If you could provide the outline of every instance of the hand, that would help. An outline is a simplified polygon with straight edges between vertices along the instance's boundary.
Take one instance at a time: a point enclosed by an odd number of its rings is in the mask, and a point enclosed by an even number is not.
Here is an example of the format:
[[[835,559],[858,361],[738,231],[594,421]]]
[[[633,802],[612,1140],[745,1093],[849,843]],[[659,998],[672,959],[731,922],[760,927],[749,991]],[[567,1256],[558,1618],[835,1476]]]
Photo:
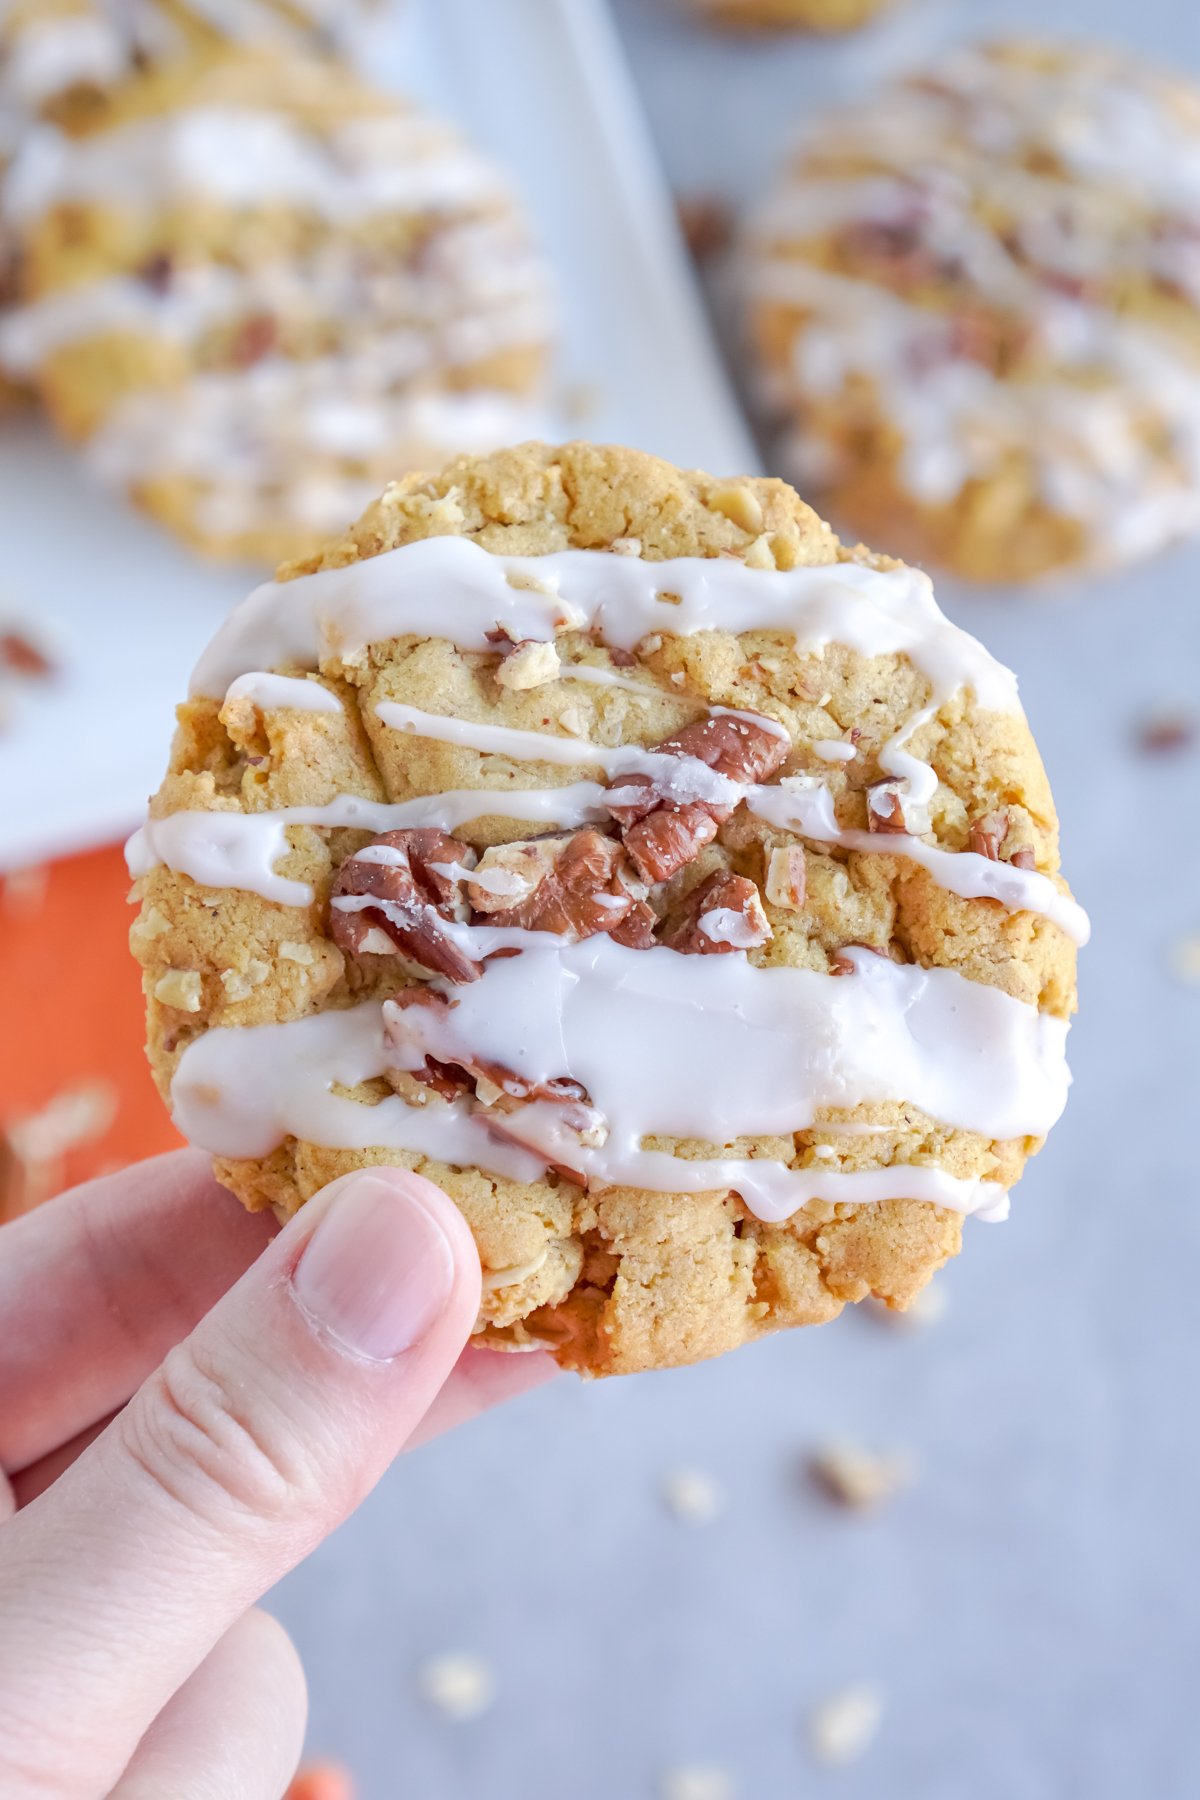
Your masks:
[[[397,1169],[369,1170],[332,1183],[280,1232],[268,1217],[245,1215],[194,1153],[178,1153],[92,1183],[0,1229],[0,1465],[0,1600],[0,1800],[279,1800],[298,1761],[306,1716],[303,1674],[282,1628],[252,1604],[357,1506],[400,1449],[550,1376],[550,1359],[464,1350],[479,1306],[480,1264],[459,1210],[429,1181]]]

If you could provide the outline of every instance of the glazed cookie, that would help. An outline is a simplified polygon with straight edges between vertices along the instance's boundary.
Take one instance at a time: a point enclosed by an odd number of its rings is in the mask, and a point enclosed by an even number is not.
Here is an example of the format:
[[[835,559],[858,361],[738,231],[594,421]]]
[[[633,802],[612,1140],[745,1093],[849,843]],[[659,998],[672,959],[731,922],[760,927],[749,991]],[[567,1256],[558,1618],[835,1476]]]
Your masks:
[[[378,9],[375,0],[108,0],[108,8],[138,55],[162,62],[193,50],[228,44],[275,49],[308,45],[341,49],[352,43],[363,20]]]
[[[1065,1102],[1065,1038],[1084,919],[1059,876],[1053,801],[1009,673],[939,613],[926,576],[840,542],[786,484],[685,473],[632,450],[530,445],[393,483],[346,538],[251,594],[202,656],[180,718],[169,772],[131,849],[153,1071],[180,1127],[248,1206],[288,1214],[342,1171],[384,1161],[419,1169],[450,1191],[474,1229],[485,1271],[479,1341],[504,1348],[549,1345],[565,1365],[599,1375],[714,1356],[780,1326],[822,1322],[869,1293],[902,1308],[958,1245],[963,1214],[1003,1215],[1009,1188]]]
[[[390,475],[407,466],[436,466],[455,450],[489,447],[530,431],[547,358],[551,310],[546,272],[504,178],[445,125],[365,88],[351,71],[324,59],[245,51],[198,57],[147,72],[120,86],[88,131],[73,135],[43,128],[27,140],[8,178],[8,213],[20,235],[23,304],[3,325],[0,348],[11,375],[33,378],[58,424],[98,471],[196,546],[218,554],[273,560],[302,552],[349,523]]]
[[[724,25],[740,28],[774,30],[792,29],[824,33],[838,33],[857,29],[884,11],[893,0],[693,0],[703,13]]]
[[[17,299],[17,251],[15,238],[4,217],[3,184],[10,164],[26,134],[39,119],[56,119],[66,128],[85,119],[109,85],[121,75],[125,63],[121,47],[101,8],[89,0],[8,0],[0,5],[0,312]],[[0,405],[16,397],[22,388],[0,374]]]
[[[1113,51],[1023,42],[953,50],[927,71],[817,125],[752,223],[744,251],[751,337],[765,405],[785,426],[784,455],[796,478],[821,494],[834,517],[901,553],[935,560],[972,578],[1015,581],[1074,566],[1110,567],[1147,554],[1200,524],[1200,89]]]

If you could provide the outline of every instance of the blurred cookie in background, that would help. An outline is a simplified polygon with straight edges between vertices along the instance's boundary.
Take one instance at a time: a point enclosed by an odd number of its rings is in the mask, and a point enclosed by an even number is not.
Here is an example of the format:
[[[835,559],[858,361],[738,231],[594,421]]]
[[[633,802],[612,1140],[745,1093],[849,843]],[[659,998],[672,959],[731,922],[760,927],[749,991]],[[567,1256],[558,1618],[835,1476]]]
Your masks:
[[[81,131],[43,126],[27,137],[7,181],[7,213],[19,241],[21,305],[0,326],[0,358],[11,377],[34,382],[57,424],[102,475],[204,552],[272,561],[301,552],[350,520],[383,481],[412,464],[439,466],[449,454],[530,435],[549,349],[552,310],[546,270],[504,177],[448,126],[367,87],[346,67],[325,58],[244,50],[194,56],[141,73],[120,84]]]
[[[268,48],[284,48],[308,45],[345,50],[367,19],[383,10],[379,0],[106,0],[110,16],[139,54],[159,61],[187,50],[229,44]]]
[[[6,170],[34,121],[58,117],[66,124],[85,118],[108,86],[122,74],[126,62],[122,45],[101,7],[92,0],[9,0],[0,10],[0,310],[12,303],[16,281],[15,246],[2,214],[2,185]],[[0,408],[23,397],[20,388],[0,375]]]
[[[953,49],[928,69],[816,124],[749,225],[743,263],[750,338],[758,387],[788,473],[822,495],[833,518],[901,555],[935,560],[972,579],[1019,580],[1074,567],[1109,568],[1145,556],[1200,525],[1200,89],[1107,48],[1025,41]]]
[[[753,29],[794,29],[824,33],[838,33],[857,29],[892,5],[895,0],[692,0],[705,15],[725,26]]]

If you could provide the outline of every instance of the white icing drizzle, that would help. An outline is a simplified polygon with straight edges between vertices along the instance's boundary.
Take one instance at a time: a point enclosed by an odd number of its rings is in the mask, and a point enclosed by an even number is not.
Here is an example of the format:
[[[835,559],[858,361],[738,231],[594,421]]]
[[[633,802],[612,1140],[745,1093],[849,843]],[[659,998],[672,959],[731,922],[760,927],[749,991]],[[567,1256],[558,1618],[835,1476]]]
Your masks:
[[[816,652],[835,642],[870,656],[905,654],[930,682],[935,706],[963,689],[972,689],[982,709],[1020,714],[1015,677],[939,611],[928,577],[916,569],[877,570],[854,562],[765,572],[731,559],[682,558],[658,562],[594,551],[569,550],[538,557],[497,557],[466,538],[444,536],[417,541],[341,568],[318,571],[284,584],[265,583],[236,608],[203,655],[192,677],[192,694],[219,694],[245,669],[288,664],[316,669],[322,657],[351,656],[372,643],[409,635],[446,638],[464,650],[491,650],[488,634],[501,625],[513,640],[548,640],[565,627],[597,631],[607,644],[631,650],[650,633],[781,631],[793,634],[800,648]]]
[[[855,745],[841,740],[815,740],[811,746],[814,754],[821,760],[830,763],[848,763],[856,758],[857,750]]]
[[[549,639],[562,627],[601,629],[607,642],[631,649],[669,610],[658,594],[674,593],[670,624],[676,631],[788,629],[810,648],[847,641],[868,655],[903,650],[930,679],[934,696],[878,755],[882,768],[907,781],[913,805],[925,805],[937,786],[934,770],[899,747],[959,687],[971,686],[983,706],[1017,710],[1016,682],[978,643],[943,619],[926,577],[912,570],[880,572],[851,564],[778,572],[749,570],[737,562],[688,559],[659,563],[578,550],[540,558],[496,558],[465,539],[427,539],[352,565],[258,588],[233,614],[201,659],[193,678],[192,693],[223,691],[244,668],[273,662],[316,667],[323,655],[354,655],[369,642],[410,634],[447,637],[464,649],[490,650],[488,635],[500,622],[514,639]],[[743,800],[762,818],[819,842],[918,860],[941,885],[967,898],[995,898],[1010,909],[1043,912],[1080,943],[1087,938],[1086,917],[1048,877],[968,852],[946,852],[906,834],[876,834],[839,828],[828,789],[799,777],[762,789],[695,787],[694,782],[722,782],[690,759],[667,758],[630,746],[612,749],[578,740],[432,715],[401,703],[383,702],[378,711],[385,722],[493,755],[665,777],[677,796]],[[418,821],[457,828],[486,809],[566,827],[604,816],[599,786],[579,782],[570,788],[489,794],[460,793],[435,799],[386,810],[393,830]],[[297,905],[296,887],[273,874],[272,862],[286,850],[286,824],[335,822],[326,809],[295,809],[286,813],[248,815],[243,826],[222,818],[223,844],[240,834],[242,881],[266,897]],[[205,882],[226,853],[209,853],[207,813],[191,826],[153,820],[136,856],[155,856]]]
[[[536,760],[561,765],[600,767],[612,778],[634,773],[651,777],[662,792],[681,804],[696,800],[735,807],[744,793],[743,786],[710,768],[697,758],[653,751],[633,745],[607,747],[588,740],[502,726],[431,713],[404,703],[382,702],[374,710],[386,725],[412,734],[519,761]]]
[[[0,80],[6,102],[27,115],[34,115],[46,102],[80,84],[107,86],[124,72],[125,58],[120,40],[103,18],[85,11],[40,17],[25,16],[16,27],[0,17],[0,54],[2,61]]]
[[[604,784],[584,780],[559,787],[462,789],[391,804],[344,795],[323,806],[284,808],[253,813],[186,811],[147,821],[129,840],[126,857],[133,877],[162,864],[209,887],[235,886],[281,904],[308,905],[313,897],[309,886],[275,874],[273,864],[289,852],[289,826],[353,826],[377,832],[435,825],[452,832],[485,817],[512,818],[545,828],[570,828],[607,819]],[[867,853],[901,856],[920,863],[940,886],[965,898],[991,898],[1012,911],[1028,911],[1052,919],[1076,944],[1086,944],[1090,929],[1085,911],[1046,876],[968,851],[948,852],[903,833],[873,833],[838,827],[829,790],[806,777],[789,777],[782,784],[740,790],[749,810],[773,825],[818,842]]]
[[[455,790],[398,803],[379,802],[347,793],[322,806],[286,808],[249,813],[229,811],[181,811],[162,818],[149,818],[129,839],[125,853],[131,877],[138,878],[161,864],[210,888],[235,887],[284,905],[308,906],[314,897],[310,885],[275,874],[274,864],[289,853],[288,830],[292,827],[352,827],[376,833],[434,825],[451,832],[486,816],[523,820],[540,827],[569,826],[606,819],[601,783],[585,782],[533,790],[485,789]]]
[[[321,137],[281,112],[210,104],[164,113],[75,139],[46,126],[29,137],[5,183],[5,210],[14,221],[26,225],[58,203],[78,202],[160,208],[196,196],[232,206],[253,206],[268,202],[307,208],[334,223],[395,211],[432,211],[507,198],[507,190],[492,165],[453,137],[408,114],[361,119],[334,128]]]
[[[338,714],[344,710],[341,698],[317,681],[286,676],[257,670],[238,677],[230,686],[225,696],[225,704],[246,698],[255,706],[263,710],[290,710],[329,714]]]
[[[798,158],[761,210],[751,232],[750,293],[803,309],[790,370],[770,378],[770,399],[836,398],[849,382],[867,377],[902,437],[899,476],[917,499],[933,505],[952,501],[970,480],[992,476],[1014,451],[1029,459],[1042,499],[1052,511],[1083,522],[1103,555],[1132,558],[1200,526],[1200,378],[1187,341],[1120,308],[1103,290],[1117,272],[1130,267],[1177,282],[1200,301],[1200,258],[1194,253],[1195,221],[1200,214],[1200,134],[1162,81],[1125,58],[1075,45],[1064,70],[1051,70],[965,46],[941,58],[925,82],[890,87],[884,96],[824,121],[814,136],[815,166]],[[883,284],[841,276],[805,260],[805,243],[831,230],[855,224],[911,232],[917,252],[954,267],[965,291],[961,305],[949,313],[911,304]],[[1002,305],[1025,325],[1049,374],[1001,378],[976,359],[960,327],[976,293],[987,306]],[[837,478],[828,442],[801,424],[790,445],[796,467],[816,481]],[[839,174],[829,163],[841,154],[893,164],[892,172]],[[1010,213],[1017,237],[1011,245],[980,221],[980,213]]]
[[[264,262],[245,269],[215,263],[181,264],[160,284],[131,275],[113,275],[51,291],[10,313],[0,329],[0,357],[11,374],[28,375],[61,347],[101,334],[117,332],[192,346],[214,327],[238,318],[268,314],[293,320],[335,321],[359,356],[368,356],[377,381],[410,376],[436,366],[457,366],[536,339],[550,330],[546,267],[513,218],[469,219],[446,223],[418,269],[365,265],[360,245],[335,238],[315,247],[304,263]]]
[[[999,1140],[1040,1138],[1066,1102],[1065,1022],[950,970],[898,965],[860,949],[847,952],[852,973],[837,977],[787,967],[755,968],[740,947],[712,958],[624,948],[602,934],[577,944],[540,932],[446,922],[445,931],[475,960],[490,956],[478,981],[447,989],[449,1009],[371,1004],[278,1025],[210,1030],[186,1049],[172,1086],[176,1121],[192,1139],[226,1156],[264,1156],[287,1135],[340,1147],[398,1149],[525,1180],[547,1165],[573,1168],[593,1182],[677,1193],[732,1189],[763,1219],[781,1219],[812,1199],[858,1204],[906,1196],[999,1218],[1007,1200],[997,1182],[955,1179],[935,1165],[895,1164],[859,1172],[724,1155],[696,1160],[642,1147],[653,1136],[721,1144],[823,1128],[819,1113],[903,1101],[951,1128]],[[906,653],[927,676],[932,694],[878,758],[917,802],[937,785],[933,771],[901,746],[964,686],[995,711],[1016,709],[1015,683],[976,644],[941,618],[924,577],[844,566],[779,573],[690,559],[656,565],[587,551],[533,559],[496,559],[459,539],[432,539],[360,564],[256,590],[202,657],[192,688],[201,695],[223,691],[275,664],[311,669],[391,636],[430,635],[483,651],[495,630],[549,642],[560,628],[592,628],[608,643],[630,648],[651,631],[784,629],[814,651],[839,641],[868,654]],[[908,835],[842,831],[830,791],[811,775],[757,788],[730,782],[694,759],[451,717],[384,700],[375,709],[384,724],[496,758],[651,777],[676,797],[746,805],[758,816],[807,838],[917,860],[953,891],[1039,910],[1078,933],[1082,916],[1048,878],[970,853],[945,853]],[[375,832],[426,823],[449,831],[483,814],[565,825],[603,816],[613,788],[581,780],[562,788],[461,790],[392,805],[343,795],[325,806],[258,813],[183,813],[150,822],[129,846],[134,874],[162,859],[206,885],[244,884],[286,904],[311,904],[310,888],[275,874],[292,825],[356,825]],[[393,1095],[367,1108],[333,1091],[401,1069],[420,1070],[426,1058],[505,1069],[533,1085],[568,1076],[588,1090],[589,1108],[536,1100],[500,1116],[464,1102],[410,1105]],[[701,922],[715,941],[740,945],[746,921],[716,907]],[[389,911],[386,900],[345,894],[334,902],[343,911]],[[367,861],[390,861],[397,853],[377,844],[360,853]],[[696,1081],[696,1068],[721,1068],[721,1084]]]
[[[1079,946],[1087,943],[1091,929],[1084,909],[1045,875],[969,851],[947,851],[906,833],[876,833],[837,826],[830,790],[814,777],[785,777],[778,785],[756,787],[745,796],[749,811],[769,823],[815,841],[838,845],[853,851],[901,856],[921,865],[941,887],[966,899],[985,898],[999,902],[1011,911],[1028,911],[1048,918]]]
[[[716,907],[701,914],[697,921],[697,926],[702,935],[714,943],[730,945],[737,949],[746,950],[756,947],[772,935],[768,926],[765,932],[757,927],[742,913],[728,907]]]
[[[573,946],[523,932],[524,955],[487,963],[480,981],[455,989],[453,1009],[391,1008],[386,1039],[378,1003],[274,1026],[210,1030],[184,1053],[171,1090],[176,1120],[186,1135],[219,1155],[264,1156],[288,1134],[337,1146],[403,1148],[507,1174],[512,1146],[496,1144],[483,1115],[452,1106],[364,1108],[329,1091],[379,1076],[389,1067],[420,1067],[426,1054],[489,1059],[530,1080],[550,1080],[570,1069],[609,1128],[605,1143],[591,1149],[566,1141],[561,1110],[542,1102],[506,1116],[503,1127],[530,1135],[546,1160],[567,1161],[595,1181],[690,1192],[732,1185],[761,1217],[783,1218],[807,1197],[874,1199],[908,1194],[952,1204],[939,1171],[895,1166],[848,1178],[826,1171],[788,1171],[780,1163],[717,1159],[698,1162],[639,1148],[646,1134],[727,1143],[747,1134],[807,1131],[820,1110],[894,1099],[897,1094],[950,1125],[1001,1139],[1043,1135],[1066,1102],[1065,1023],[950,971],[902,967],[866,952],[850,952],[856,973],[838,980],[797,969],[756,970],[740,952],[712,958],[685,957],[669,950],[629,951],[601,936]],[[998,1199],[993,1183],[957,1188],[966,1208]],[[456,933],[482,951],[503,934],[460,927]],[[720,1086],[695,1082],[695,1066],[721,1067]]]
[[[230,552],[271,533],[296,552],[349,525],[387,479],[412,466],[439,466],[452,455],[553,433],[533,372],[554,330],[552,282],[500,173],[442,124],[399,108],[321,128],[289,115],[286,98],[277,107],[195,106],[74,139],[45,124],[28,133],[0,189],[5,219],[24,226],[58,202],[93,202],[146,219],[198,197],[238,210],[273,204],[313,212],[323,225],[293,257],[246,266],[179,256],[145,274],[112,275],[50,292],[14,311],[0,326],[0,363],[15,379],[28,379],[62,348],[115,333],[176,346],[172,380],[115,394],[84,448],[98,476],[139,496],[166,479],[187,485],[188,523],[199,536]],[[361,239],[364,220],[425,213],[435,216],[425,241],[411,257],[373,252]],[[266,328],[273,340],[260,355],[247,338],[249,366],[214,367],[206,337],[240,323]],[[292,343],[320,345],[321,355],[291,355]]]
[[[201,484],[206,491],[194,510],[202,529],[219,538],[277,525],[325,534],[346,528],[378,492],[381,476],[343,474],[338,459],[378,460],[398,469],[543,435],[546,418],[537,406],[508,393],[490,390],[390,392],[372,373],[373,356],[356,364],[340,357],[305,363],[273,358],[243,372],[197,375],[181,389],[141,391],[122,402],[87,446],[85,457],[102,481],[134,484],[169,472]]]

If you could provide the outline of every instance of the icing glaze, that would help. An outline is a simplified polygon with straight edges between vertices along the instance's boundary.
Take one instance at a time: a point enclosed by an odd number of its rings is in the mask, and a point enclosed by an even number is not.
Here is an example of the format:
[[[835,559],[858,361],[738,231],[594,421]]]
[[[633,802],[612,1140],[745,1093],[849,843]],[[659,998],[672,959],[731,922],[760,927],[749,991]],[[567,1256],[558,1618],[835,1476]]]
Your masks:
[[[216,325],[265,313],[288,319],[336,321],[349,342],[346,354],[372,358],[376,378],[396,378],[436,366],[458,366],[535,339],[550,328],[546,268],[513,220],[447,222],[419,267],[365,267],[360,246],[335,239],[315,248],[302,264],[266,261],[245,269],[208,262],[175,267],[168,282],[157,285],[134,275],[110,275],[51,291],[7,314],[0,332],[0,357],[11,374],[27,375],[63,346],[104,333],[123,333],[192,345]],[[401,331],[388,322],[404,319]]]
[[[3,62],[0,78],[6,101],[25,114],[33,115],[48,101],[78,85],[107,85],[123,74],[125,59],[120,40],[102,17],[83,12],[24,18],[15,29],[0,15],[0,30],[9,25],[2,45]]]
[[[334,223],[391,211],[431,211],[506,198],[508,192],[493,166],[451,136],[407,115],[353,121],[319,136],[281,112],[211,104],[155,115],[77,139],[44,126],[25,143],[5,182],[4,205],[10,218],[26,224],[57,204],[85,202],[109,206],[162,207],[196,196],[237,208],[270,202],[309,209]]]
[[[344,795],[321,807],[294,807],[250,813],[187,811],[148,821],[128,840],[127,861],[134,877],[162,864],[209,887],[235,886],[283,904],[307,905],[313,897],[309,886],[277,875],[273,865],[289,852],[288,829],[293,826],[355,826],[378,832],[432,825],[455,831],[484,818],[513,819],[544,828],[570,828],[607,819],[603,784],[584,781],[535,789],[489,788],[456,790],[392,804]],[[1088,942],[1089,927],[1085,911],[1045,875],[967,851],[949,852],[903,833],[876,834],[837,826],[829,790],[802,777],[787,777],[777,786],[743,788],[741,796],[750,811],[772,824],[817,842],[868,853],[898,856],[921,863],[940,886],[966,899],[987,898],[1015,912],[1028,911],[1052,919],[1077,945]]]
[[[378,491],[378,477],[345,475],[335,467],[320,467],[322,458],[389,456],[397,468],[539,435],[546,422],[539,408],[510,394],[488,390],[390,392],[377,384],[370,357],[358,364],[338,357],[307,363],[273,359],[244,372],[198,375],[180,389],[138,391],[119,405],[86,447],[85,458],[101,479],[111,484],[134,483],[170,473],[201,483],[205,491],[194,510],[202,528],[220,537],[279,522],[322,533],[344,530]]]
[[[632,650],[647,634],[774,630],[791,633],[805,651],[839,642],[866,655],[905,654],[929,680],[936,704],[969,687],[983,709],[1019,714],[1016,679],[979,644],[940,613],[927,575],[910,568],[881,570],[850,562],[780,571],[755,570],[733,559],[683,558],[660,562],[577,549],[536,557],[497,557],[465,538],[445,536],[420,540],[337,569],[320,570],[284,584],[266,582],[235,609],[201,658],[192,678],[192,694],[223,693],[232,679],[249,668],[288,665],[316,668],[323,657],[352,657],[371,643],[411,634],[449,639],[464,650],[492,650],[488,635],[501,626],[513,640],[550,640],[560,628],[593,630],[610,646]]]
[[[602,783],[582,782],[533,790],[485,789],[455,790],[394,804],[345,794],[322,806],[265,810],[257,813],[186,811],[147,820],[130,838],[126,847],[127,864],[134,879],[161,864],[211,888],[236,887],[284,905],[308,906],[314,897],[310,885],[275,874],[274,865],[289,853],[288,830],[297,826],[358,828],[377,833],[433,825],[453,832],[485,816],[517,819],[544,828],[575,825],[606,819]]]
[[[758,939],[742,915],[718,906],[701,915],[699,930],[732,950],[710,957],[625,948],[601,934],[577,943],[542,931],[445,922],[444,931],[482,970],[479,979],[447,990],[448,1008],[371,1003],[276,1025],[210,1029],[183,1052],[171,1091],[176,1120],[189,1137],[224,1156],[263,1156],[289,1135],[334,1147],[396,1149],[525,1181],[548,1166],[573,1169],[592,1182],[670,1192],[735,1191],[760,1218],[779,1220],[813,1199],[859,1204],[906,1196],[999,1218],[1007,1205],[1003,1187],[989,1180],[957,1180],[935,1165],[899,1163],[855,1172],[829,1167],[828,1145],[797,1170],[769,1157],[683,1156],[645,1147],[644,1139],[685,1139],[715,1146],[824,1128],[822,1112],[904,1102],[948,1127],[998,1141],[1039,1139],[1060,1114],[1067,1093],[1066,1022],[951,970],[903,965],[852,947],[844,975],[751,964],[742,946]],[[447,639],[469,650],[494,649],[494,633],[549,642],[562,629],[590,630],[611,646],[630,649],[653,631],[780,629],[811,650],[846,642],[866,655],[907,654],[926,677],[931,693],[878,756],[915,808],[933,796],[937,774],[903,746],[964,687],[993,710],[1017,709],[1013,678],[939,613],[923,576],[847,565],[770,573],[696,558],[656,564],[584,551],[537,558],[497,558],[462,539],[429,539],[354,565],[255,590],[200,659],[194,693],[257,692],[264,668],[354,664],[366,644],[409,634]],[[914,859],[953,892],[1043,914],[1079,937],[1087,921],[1048,877],[967,852],[948,853],[908,833],[871,834],[838,827],[832,792],[814,775],[759,786],[732,782],[696,759],[439,714],[385,699],[374,706],[381,724],[510,762],[601,772],[610,784],[576,779],[561,787],[458,790],[393,805],[343,794],[325,806],[254,813],[180,813],[148,822],[129,847],[135,875],[163,860],[206,885],[244,885],[284,904],[311,905],[311,889],[276,873],[294,826],[353,825],[376,832],[430,824],[449,831],[483,815],[565,826],[605,817],[624,777],[647,774],[673,798],[736,806],[811,840]],[[428,1057],[516,1083],[515,1095],[566,1077],[584,1087],[587,1103],[532,1099],[501,1113],[470,1101],[409,1103],[392,1094],[367,1107],[335,1091],[400,1070],[421,1071]],[[337,894],[333,910],[393,915],[394,902],[371,894]],[[403,862],[397,848],[373,844],[357,854],[366,862]],[[720,1092],[694,1078],[697,1067],[722,1069]],[[619,687],[633,681],[604,669],[581,676]],[[456,861],[438,867],[447,878],[478,877]],[[289,676],[272,697],[317,684]],[[820,741],[841,762],[852,745]]]
[[[678,1192],[732,1184],[762,1217],[786,1217],[807,1185],[828,1198],[856,1187],[882,1198],[907,1193],[913,1173],[902,1165],[850,1177],[719,1157],[699,1162],[639,1148],[646,1134],[729,1143],[741,1135],[806,1130],[820,1111],[906,1095],[910,1103],[959,1128],[997,1137],[1040,1136],[1057,1117],[1066,1098],[1065,1023],[949,971],[901,967],[865,952],[850,952],[856,972],[837,981],[803,970],[754,968],[739,952],[716,958],[683,957],[670,950],[628,951],[602,937],[566,947],[529,932],[522,957],[489,962],[480,981],[455,990],[451,1011],[367,1005],[271,1026],[211,1030],[184,1051],[171,1091],[176,1120],[187,1136],[220,1155],[263,1156],[288,1134],[341,1147],[405,1149],[510,1173],[512,1143],[495,1141],[484,1112],[466,1113],[460,1105],[409,1107],[390,1099],[367,1109],[330,1091],[377,1077],[388,1067],[420,1067],[426,1055],[488,1059],[529,1080],[553,1079],[569,1067],[607,1127],[607,1138],[594,1148],[565,1142],[562,1109],[537,1102],[503,1118],[541,1160],[565,1161],[596,1180]],[[720,1093],[695,1081],[690,1071],[711,1056],[724,1072]],[[969,1183],[970,1203],[995,1204],[994,1183]],[[499,934],[459,927],[485,949]],[[941,1194],[940,1170],[919,1175]]]
[[[265,710],[287,709],[317,713],[338,714],[344,710],[340,698],[319,682],[260,671],[239,676],[230,686],[225,696],[225,704],[246,698],[258,708]]]

